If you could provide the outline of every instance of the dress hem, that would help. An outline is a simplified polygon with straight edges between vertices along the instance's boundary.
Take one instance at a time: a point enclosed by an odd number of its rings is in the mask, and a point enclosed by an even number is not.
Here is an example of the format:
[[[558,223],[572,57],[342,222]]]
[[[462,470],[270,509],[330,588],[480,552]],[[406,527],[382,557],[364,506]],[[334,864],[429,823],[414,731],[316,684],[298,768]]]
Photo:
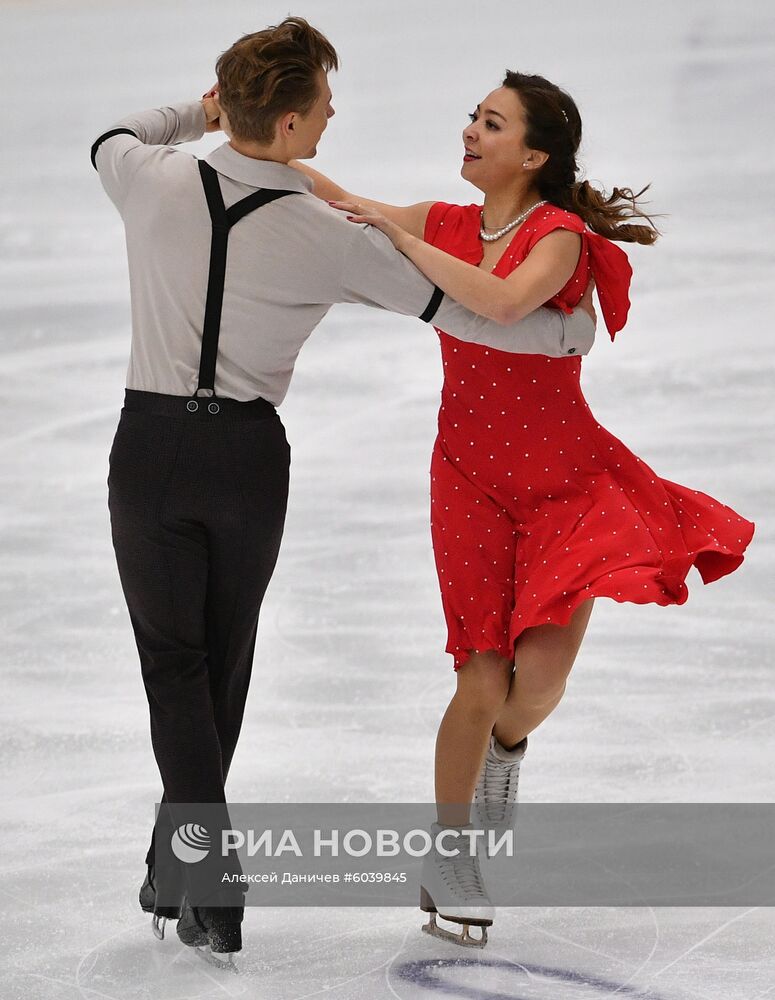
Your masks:
[[[449,640],[445,650],[454,657],[454,671],[459,670],[468,660],[472,653],[494,652],[506,659],[513,658],[514,643],[525,630],[540,625],[567,626],[578,607],[588,599],[602,597],[609,598],[620,604],[631,603],[639,605],[680,606],[687,601],[689,593],[685,580],[693,567],[697,569],[704,584],[707,585],[735,571],[744,562],[744,554],[754,535],[755,525],[751,522],[746,536],[738,551],[712,546],[701,548],[668,575],[663,570],[656,572],[651,582],[643,585],[647,592],[642,599],[613,590],[616,585],[608,579],[589,584],[570,595],[563,595],[563,608],[551,615],[552,621],[529,620],[511,624],[508,644],[498,641],[496,625],[480,630],[479,640],[461,651],[461,644]],[[629,566],[625,572],[630,573],[634,570]],[[658,593],[654,594],[654,587],[658,588]],[[466,643],[471,640],[465,635]],[[679,560],[670,560],[674,564]]]

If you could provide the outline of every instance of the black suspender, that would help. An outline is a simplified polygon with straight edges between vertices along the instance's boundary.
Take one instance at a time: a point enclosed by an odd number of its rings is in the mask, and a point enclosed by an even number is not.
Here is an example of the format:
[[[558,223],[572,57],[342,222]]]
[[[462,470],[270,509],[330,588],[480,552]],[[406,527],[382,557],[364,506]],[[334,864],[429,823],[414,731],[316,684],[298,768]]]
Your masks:
[[[200,160],[198,164],[212,223],[212,235],[209,271],[198,382],[194,397],[198,396],[201,390],[207,390],[208,395],[215,396],[214,385],[225,281],[229,233],[232,227],[249,213],[273,201],[295,192],[284,190],[259,190],[226,209],[216,171],[204,161]],[[198,406],[191,406],[195,399],[188,403],[189,409],[196,410]]]

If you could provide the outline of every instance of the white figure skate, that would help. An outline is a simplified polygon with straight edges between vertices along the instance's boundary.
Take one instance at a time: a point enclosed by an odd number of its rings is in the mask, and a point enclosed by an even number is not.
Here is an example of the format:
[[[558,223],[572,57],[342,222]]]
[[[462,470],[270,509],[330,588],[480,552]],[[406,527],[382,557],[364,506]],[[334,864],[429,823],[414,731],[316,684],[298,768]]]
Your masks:
[[[527,748],[527,736],[511,750],[506,750],[492,735],[474,794],[474,822],[493,833],[496,839],[505,832],[515,828],[520,766]]]
[[[477,855],[468,856],[468,840],[464,838],[460,843],[460,854],[456,857],[447,858],[433,847],[423,860],[420,893],[420,909],[430,915],[430,920],[421,928],[424,932],[462,946],[482,948],[487,944],[487,927],[493,923],[494,909],[486,891],[482,878]],[[446,920],[463,926],[459,935],[436,924],[436,914]],[[446,828],[434,823],[431,830],[433,837]],[[481,936],[475,937],[469,932],[472,926],[481,927]],[[445,846],[451,849],[456,845],[452,837],[446,839]],[[472,824],[461,827],[448,827],[457,830],[472,829]]]

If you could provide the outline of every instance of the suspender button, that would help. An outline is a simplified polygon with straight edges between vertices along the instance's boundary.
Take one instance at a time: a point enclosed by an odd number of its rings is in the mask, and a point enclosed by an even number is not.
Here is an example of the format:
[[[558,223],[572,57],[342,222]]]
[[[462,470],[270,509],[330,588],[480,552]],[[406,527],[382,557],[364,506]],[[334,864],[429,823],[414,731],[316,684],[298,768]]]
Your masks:
[[[187,403],[187,410],[192,413],[197,411],[199,407],[199,404],[197,400],[191,399]]]
[[[220,405],[216,402],[210,402],[208,405],[208,412],[212,414],[217,414],[220,410]]]

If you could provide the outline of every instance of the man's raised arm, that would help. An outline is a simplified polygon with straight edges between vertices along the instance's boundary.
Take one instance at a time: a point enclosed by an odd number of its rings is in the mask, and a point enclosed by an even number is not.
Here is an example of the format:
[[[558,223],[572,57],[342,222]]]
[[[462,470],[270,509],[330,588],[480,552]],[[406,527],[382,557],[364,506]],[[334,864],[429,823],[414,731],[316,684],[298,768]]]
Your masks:
[[[200,139],[206,131],[207,118],[202,100],[143,111],[127,116],[97,138],[91,147],[91,158],[108,195],[120,211],[135,173],[148,159],[165,154],[171,145]]]

